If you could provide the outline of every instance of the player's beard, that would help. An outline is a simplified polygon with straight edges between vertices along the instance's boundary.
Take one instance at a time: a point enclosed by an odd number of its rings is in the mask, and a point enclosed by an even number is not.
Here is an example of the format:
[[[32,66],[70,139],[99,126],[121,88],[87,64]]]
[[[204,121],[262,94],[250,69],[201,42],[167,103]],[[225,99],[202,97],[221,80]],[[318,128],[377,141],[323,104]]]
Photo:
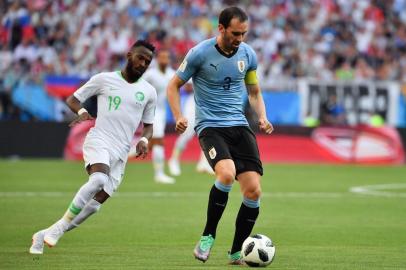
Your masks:
[[[129,60],[127,65],[125,69],[126,69],[127,76],[128,76],[131,81],[136,81],[144,74],[145,70],[144,71],[138,70],[140,69],[135,69],[133,68],[133,64],[131,60]]]

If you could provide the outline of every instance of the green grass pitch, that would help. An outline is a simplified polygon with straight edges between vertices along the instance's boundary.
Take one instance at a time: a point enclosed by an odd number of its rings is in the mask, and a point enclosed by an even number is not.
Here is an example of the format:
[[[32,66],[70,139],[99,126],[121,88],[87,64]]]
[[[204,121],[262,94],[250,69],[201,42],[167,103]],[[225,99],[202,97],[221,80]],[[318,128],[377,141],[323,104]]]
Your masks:
[[[66,234],[53,249],[46,248],[43,256],[33,256],[28,253],[32,233],[51,224],[63,214],[76,191],[87,178],[81,162],[68,162],[60,160],[34,160],[14,161],[0,160],[0,269],[224,269],[241,268],[228,266],[226,254],[230,247],[234,231],[234,222],[241,200],[238,184],[232,190],[227,208],[219,225],[217,238],[210,260],[204,264],[193,258],[192,251],[203,229],[205,218],[208,193],[214,177],[195,173],[193,164],[183,164],[183,175],[177,178],[177,185],[168,186],[155,184],[152,179],[152,165],[148,163],[128,163],[124,180],[117,196],[108,200],[99,213],[93,216],[79,228]],[[263,189],[264,195],[261,201],[261,212],[253,232],[264,234],[272,238],[276,246],[276,257],[270,269],[406,269],[406,167],[387,167],[271,164],[264,166]],[[349,191],[351,187],[358,186],[390,184],[401,184],[396,189],[382,191],[384,196],[356,194]]]

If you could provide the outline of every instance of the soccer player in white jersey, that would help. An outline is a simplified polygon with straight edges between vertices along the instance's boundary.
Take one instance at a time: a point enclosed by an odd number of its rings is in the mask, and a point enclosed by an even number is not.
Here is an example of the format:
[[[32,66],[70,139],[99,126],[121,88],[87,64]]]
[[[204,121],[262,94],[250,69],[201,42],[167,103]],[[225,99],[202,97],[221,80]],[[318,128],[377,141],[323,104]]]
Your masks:
[[[70,124],[73,125],[93,118],[81,105],[87,98],[97,95],[98,108],[95,126],[89,131],[83,145],[83,154],[86,170],[89,175],[89,180],[79,189],[62,218],[48,228],[37,232],[33,236],[30,254],[43,254],[44,241],[50,247],[55,246],[60,238],[65,232],[75,228],[99,209],[106,200],[111,197],[121,183],[128,154],[135,131],[142,121],[143,125],[142,137],[136,145],[137,157],[144,158],[148,152],[148,141],[152,137],[154,116],[157,97],[155,88],[141,77],[151,62],[155,48],[148,42],[139,39],[131,48],[127,54],[127,62],[125,68],[121,71],[98,73],[66,100],[66,104],[79,116]]]
[[[165,162],[164,141],[163,141],[166,123],[166,88],[170,80],[176,72],[170,67],[170,54],[168,50],[161,49],[157,52],[156,57],[157,64],[155,67],[151,67],[142,77],[157,89],[157,97],[158,95],[155,117],[153,135],[150,141],[150,146],[152,149],[152,158],[154,169],[154,178],[156,182],[166,184],[171,184],[175,183],[175,179],[169,176],[164,173]]]
[[[175,176],[179,176],[181,173],[180,161],[180,157],[190,140],[194,137],[195,133],[194,129],[195,123],[195,104],[193,92],[193,87],[191,83],[184,84],[184,90],[189,93],[184,104],[184,114],[188,121],[188,126],[186,130],[176,139],[172,152],[171,157],[168,162],[170,173]],[[214,174],[214,172],[207,160],[202,150],[196,168],[197,172],[203,173]]]

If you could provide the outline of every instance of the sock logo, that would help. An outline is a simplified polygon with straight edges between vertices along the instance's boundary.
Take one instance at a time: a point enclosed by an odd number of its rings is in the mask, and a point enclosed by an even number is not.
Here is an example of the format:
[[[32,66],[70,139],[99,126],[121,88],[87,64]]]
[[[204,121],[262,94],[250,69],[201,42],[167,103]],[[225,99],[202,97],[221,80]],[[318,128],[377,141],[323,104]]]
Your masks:
[[[216,151],[214,147],[213,147],[208,151],[210,152],[208,152],[211,159],[215,159],[216,155],[217,155]]]

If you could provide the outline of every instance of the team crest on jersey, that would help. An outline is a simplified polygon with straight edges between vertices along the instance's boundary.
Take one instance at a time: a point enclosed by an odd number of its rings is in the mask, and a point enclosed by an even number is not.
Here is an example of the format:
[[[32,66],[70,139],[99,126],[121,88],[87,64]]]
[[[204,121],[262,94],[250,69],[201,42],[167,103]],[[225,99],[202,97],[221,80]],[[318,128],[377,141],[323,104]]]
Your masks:
[[[208,152],[211,159],[215,159],[215,158],[217,154],[217,153],[214,147],[213,147],[208,151],[210,152]]]
[[[237,62],[239,71],[242,72],[245,70],[245,62],[242,60]]]
[[[136,92],[135,94],[135,98],[139,101],[143,101],[145,97],[145,95],[141,92]]]

